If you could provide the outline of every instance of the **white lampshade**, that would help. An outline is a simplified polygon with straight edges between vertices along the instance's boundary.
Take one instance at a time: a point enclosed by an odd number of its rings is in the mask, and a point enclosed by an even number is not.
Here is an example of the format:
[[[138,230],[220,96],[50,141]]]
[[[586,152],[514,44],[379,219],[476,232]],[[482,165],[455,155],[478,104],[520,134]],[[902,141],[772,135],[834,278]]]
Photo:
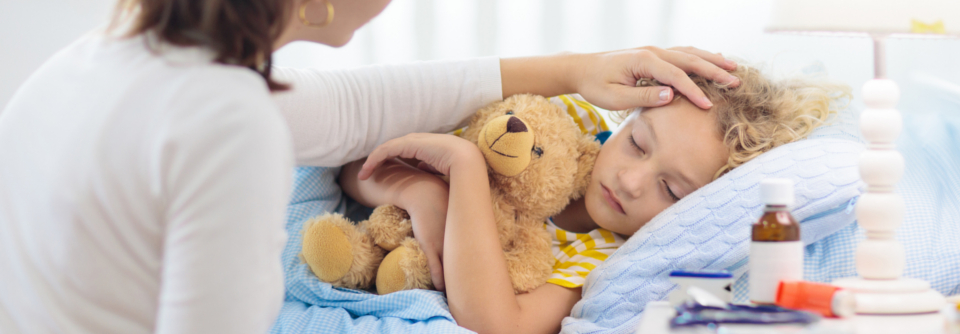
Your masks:
[[[776,0],[772,17],[766,28],[767,32],[858,32],[882,34],[928,34],[932,36],[960,36],[960,0]]]

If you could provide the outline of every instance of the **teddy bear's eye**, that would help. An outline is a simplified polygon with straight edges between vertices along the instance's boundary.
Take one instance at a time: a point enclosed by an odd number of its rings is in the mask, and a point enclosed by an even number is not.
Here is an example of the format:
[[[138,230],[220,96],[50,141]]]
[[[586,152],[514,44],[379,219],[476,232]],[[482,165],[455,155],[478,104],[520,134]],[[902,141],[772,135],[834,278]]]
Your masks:
[[[512,110],[508,110],[506,113],[506,115],[514,115],[514,112]]]
[[[538,157],[542,156],[543,152],[542,148],[538,147],[534,147],[532,151],[534,151],[532,152],[538,156],[536,157]]]

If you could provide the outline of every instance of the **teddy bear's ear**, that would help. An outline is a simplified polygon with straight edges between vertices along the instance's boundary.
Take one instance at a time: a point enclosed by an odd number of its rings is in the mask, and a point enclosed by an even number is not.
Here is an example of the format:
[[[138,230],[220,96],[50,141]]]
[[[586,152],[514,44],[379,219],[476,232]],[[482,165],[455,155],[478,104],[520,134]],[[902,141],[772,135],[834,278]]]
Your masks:
[[[579,139],[578,148],[580,155],[578,159],[578,166],[575,179],[575,186],[573,200],[577,199],[585,193],[587,187],[590,183],[591,174],[594,167],[595,161],[600,150],[600,144],[593,136],[585,135]]]

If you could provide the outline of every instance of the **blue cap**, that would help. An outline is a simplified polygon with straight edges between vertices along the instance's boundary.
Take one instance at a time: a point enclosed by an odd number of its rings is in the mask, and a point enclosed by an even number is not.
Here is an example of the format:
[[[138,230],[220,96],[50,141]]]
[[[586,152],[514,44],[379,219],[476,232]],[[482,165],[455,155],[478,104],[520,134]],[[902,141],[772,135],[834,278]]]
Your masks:
[[[724,270],[675,270],[670,273],[669,277],[680,277],[703,278],[732,278],[732,274],[728,271]]]

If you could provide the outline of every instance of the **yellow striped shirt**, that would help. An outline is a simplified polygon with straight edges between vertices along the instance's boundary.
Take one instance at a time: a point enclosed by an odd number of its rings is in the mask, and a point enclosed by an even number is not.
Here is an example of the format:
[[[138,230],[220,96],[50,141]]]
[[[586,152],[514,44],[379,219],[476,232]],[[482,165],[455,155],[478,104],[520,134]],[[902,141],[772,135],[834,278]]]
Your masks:
[[[552,97],[547,100],[558,105],[565,109],[568,113],[580,127],[581,131],[586,134],[595,135],[600,132],[609,131],[609,128],[604,119],[594,106],[587,102],[578,94],[571,94]]]
[[[575,288],[583,285],[587,275],[626,241],[621,236],[604,229],[596,229],[586,233],[574,233],[559,228],[550,220],[543,224],[553,240],[551,246],[555,259],[553,271],[547,282],[570,288]],[[577,94],[556,96],[549,98],[550,101],[563,107],[579,126],[582,132],[595,135],[600,132],[609,131],[609,127],[595,107],[585,101]]]
[[[552,239],[551,248],[555,258],[553,271],[547,282],[570,288],[575,288],[583,285],[587,275],[622,245],[625,241],[621,236],[604,229],[596,229],[586,233],[574,233],[559,228],[549,219],[544,225]]]

